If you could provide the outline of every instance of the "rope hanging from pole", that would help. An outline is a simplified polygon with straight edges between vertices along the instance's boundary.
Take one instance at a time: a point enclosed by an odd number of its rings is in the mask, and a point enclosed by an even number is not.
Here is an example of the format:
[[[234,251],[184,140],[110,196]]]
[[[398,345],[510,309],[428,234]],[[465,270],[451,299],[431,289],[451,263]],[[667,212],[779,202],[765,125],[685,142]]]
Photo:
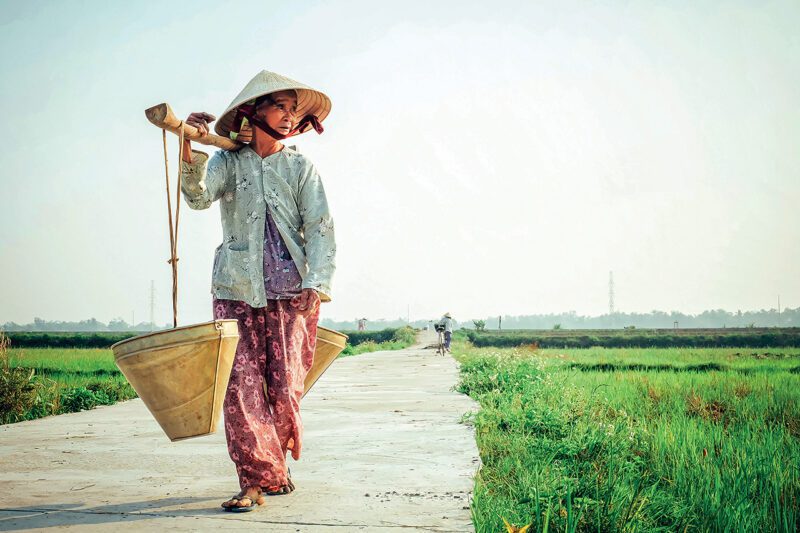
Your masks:
[[[172,287],[173,321],[173,327],[177,327],[177,311],[178,277],[177,264],[179,260],[177,256],[177,246],[179,222],[181,183],[181,171],[180,166],[183,159],[184,137],[185,139],[184,124],[181,120],[179,132],[179,143],[178,173],[176,193],[175,222],[173,226],[173,218],[170,191],[168,153],[166,135],[166,129],[162,129],[162,135],[165,171],[170,243],[170,249],[171,257],[167,262],[171,265],[173,282]]]

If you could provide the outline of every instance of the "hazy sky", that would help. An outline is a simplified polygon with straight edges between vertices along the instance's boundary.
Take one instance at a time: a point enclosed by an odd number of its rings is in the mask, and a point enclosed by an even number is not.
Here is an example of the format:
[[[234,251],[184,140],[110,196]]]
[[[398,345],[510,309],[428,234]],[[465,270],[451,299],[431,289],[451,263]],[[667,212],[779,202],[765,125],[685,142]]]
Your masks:
[[[219,115],[248,80],[261,69],[277,71],[328,93],[334,104],[323,135],[305,134],[295,141],[322,173],[336,225],[339,258],[332,303],[323,306],[323,317],[338,319],[396,317],[429,318],[450,310],[456,318],[569,311],[596,315],[608,310],[608,272],[613,270],[619,311],[679,310],[692,313],[712,308],[757,309],[800,304],[800,2],[782,2],[595,2],[221,2],[217,0],[185,2],[2,2],[0,9],[0,109],[5,126],[0,133],[0,321],[109,319],[150,320],[150,280],[156,283],[156,322],[171,320],[171,285],[161,132],[145,120],[143,109],[166,100],[182,116],[200,109]],[[218,208],[194,212],[183,205],[179,241],[180,324],[210,320],[210,279],[213,251],[222,239]]]

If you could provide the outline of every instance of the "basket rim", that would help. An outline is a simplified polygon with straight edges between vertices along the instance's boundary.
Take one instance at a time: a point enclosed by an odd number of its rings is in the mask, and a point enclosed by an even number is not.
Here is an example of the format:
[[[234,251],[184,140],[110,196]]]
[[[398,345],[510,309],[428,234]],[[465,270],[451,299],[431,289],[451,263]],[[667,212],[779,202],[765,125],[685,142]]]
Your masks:
[[[322,326],[320,326],[318,324],[317,328],[318,330],[322,330],[344,337],[345,339],[349,339],[349,336],[344,333]]]
[[[161,335],[178,331],[211,325],[221,322],[233,322],[238,324],[237,319],[219,319],[200,323],[177,327],[164,330],[155,331],[132,337],[118,342],[111,345],[110,349],[114,351],[114,348],[124,344],[154,336]]]
[[[210,321],[173,328],[157,331],[147,333],[119,341],[111,345],[110,349],[114,351],[114,348],[127,343],[143,339],[149,337],[177,331],[185,330],[193,328],[211,325],[221,322],[234,322],[238,324],[237,319],[219,319]],[[344,333],[318,325],[316,329],[325,331],[342,337],[346,340],[350,337]]]

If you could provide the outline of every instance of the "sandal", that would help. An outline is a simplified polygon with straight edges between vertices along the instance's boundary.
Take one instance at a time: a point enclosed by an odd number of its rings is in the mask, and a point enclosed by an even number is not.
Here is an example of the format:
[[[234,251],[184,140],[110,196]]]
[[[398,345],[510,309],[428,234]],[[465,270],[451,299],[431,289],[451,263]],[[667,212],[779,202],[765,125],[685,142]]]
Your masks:
[[[261,499],[261,493],[255,500],[248,496],[243,495],[240,493],[222,504],[223,509],[227,512],[238,512],[236,513],[249,512],[255,510],[260,505],[257,500]],[[249,501],[251,505],[239,505],[240,502],[244,502]],[[230,503],[233,505],[226,506],[225,503]]]
[[[261,487],[261,490],[264,495],[271,496],[283,495],[288,494],[294,491],[295,487],[291,479],[290,474],[291,474],[290,469],[287,469],[287,484],[285,485],[269,487]]]

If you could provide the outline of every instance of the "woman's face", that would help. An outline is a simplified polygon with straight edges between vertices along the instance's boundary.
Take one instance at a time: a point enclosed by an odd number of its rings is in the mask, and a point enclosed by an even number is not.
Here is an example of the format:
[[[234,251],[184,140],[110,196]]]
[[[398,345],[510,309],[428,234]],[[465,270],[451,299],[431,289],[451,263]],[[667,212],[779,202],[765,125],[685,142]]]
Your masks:
[[[271,100],[263,102],[256,110],[256,117],[266,121],[268,125],[279,133],[286,135],[291,131],[297,121],[296,117],[297,107],[297,99],[294,91],[287,90],[270,94]]]

